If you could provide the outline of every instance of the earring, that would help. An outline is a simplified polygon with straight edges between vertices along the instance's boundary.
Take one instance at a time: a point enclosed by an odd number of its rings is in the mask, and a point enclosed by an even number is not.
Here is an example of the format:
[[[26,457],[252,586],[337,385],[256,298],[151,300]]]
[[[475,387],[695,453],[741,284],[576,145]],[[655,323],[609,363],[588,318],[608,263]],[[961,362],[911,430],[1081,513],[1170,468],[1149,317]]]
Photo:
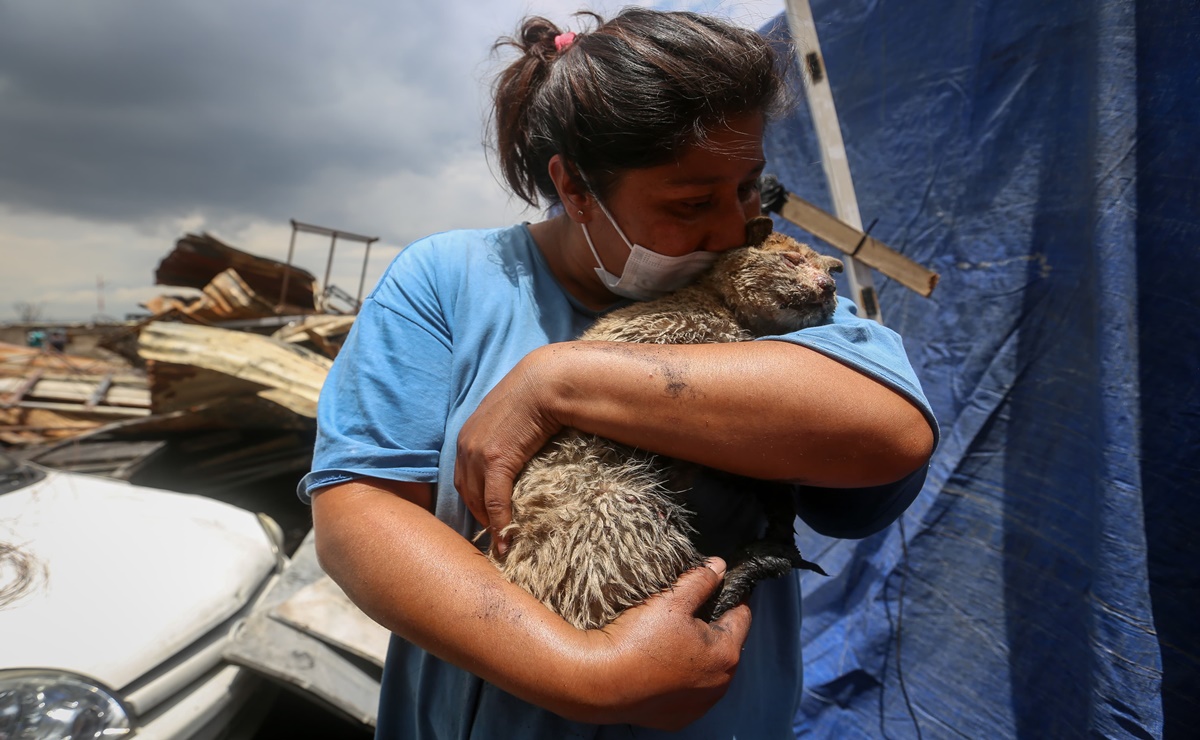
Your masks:
[[[581,210],[578,210],[577,212],[579,216],[583,216],[584,214],[585,213]]]

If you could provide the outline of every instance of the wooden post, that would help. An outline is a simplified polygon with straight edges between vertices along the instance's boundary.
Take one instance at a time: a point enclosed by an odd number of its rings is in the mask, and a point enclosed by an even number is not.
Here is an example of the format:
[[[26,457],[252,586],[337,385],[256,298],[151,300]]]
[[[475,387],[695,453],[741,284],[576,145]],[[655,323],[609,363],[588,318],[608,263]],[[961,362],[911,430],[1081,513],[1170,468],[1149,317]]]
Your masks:
[[[822,155],[822,163],[832,197],[835,215],[842,221],[862,232],[862,221],[848,163],[847,155],[827,73],[821,53],[809,0],[786,0],[788,24],[798,60],[804,73],[806,97],[808,101]],[[848,258],[846,272],[854,300],[867,317],[879,322],[883,321],[870,269],[858,259]]]

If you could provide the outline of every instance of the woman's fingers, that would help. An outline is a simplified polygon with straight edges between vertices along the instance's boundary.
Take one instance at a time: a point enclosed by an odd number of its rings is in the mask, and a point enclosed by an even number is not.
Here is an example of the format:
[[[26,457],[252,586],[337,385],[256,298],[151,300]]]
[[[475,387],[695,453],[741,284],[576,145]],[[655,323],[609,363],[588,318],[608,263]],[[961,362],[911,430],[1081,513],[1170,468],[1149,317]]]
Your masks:
[[[706,560],[704,568],[695,568],[684,573],[676,583],[674,587],[665,593],[668,601],[677,601],[685,612],[693,616],[720,587],[726,573],[726,564],[721,558],[713,557]],[[729,649],[739,653],[748,634],[751,618],[749,608],[743,605],[724,613],[722,617],[707,625],[714,642],[726,642]]]
[[[514,476],[505,473],[502,467],[496,467],[486,476],[483,494],[483,506],[497,551],[502,555],[507,551],[508,541],[501,533],[511,522],[511,499]]]
[[[725,563],[718,558],[712,558],[703,566],[684,573],[672,587],[648,599],[644,604],[627,611],[603,630],[621,657],[616,660],[620,684],[612,690],[620,694],[633,694],[625,721],[662,730],[678,730],[699,718],[725,694],[737,668],[750,625],[750,610],[744,606],[737,607],[710,624],[693,616],[720,585],[725,574]]]
[[[525,358],[488,393],[462,427],[458,438],[454,480],[455,486],[473,516],[496,536],[511,520],[511,500],[513,484],[525,465],[561,427],[546,411],[548,384],[540,379],[539,353],[535,351]]]

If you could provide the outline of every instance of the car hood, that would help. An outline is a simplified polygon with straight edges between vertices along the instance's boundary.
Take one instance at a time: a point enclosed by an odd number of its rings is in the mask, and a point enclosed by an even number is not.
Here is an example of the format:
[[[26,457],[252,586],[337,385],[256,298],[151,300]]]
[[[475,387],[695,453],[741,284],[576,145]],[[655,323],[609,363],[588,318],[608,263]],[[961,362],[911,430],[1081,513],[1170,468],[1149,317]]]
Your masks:
[[[29,487],[0,496],[0,668],[54,668],[76,672],[119,690],[237,612],[274,569],[276,562],[273,546],[254,513],[207,498],[138,487],[121,482],[53,471]]]

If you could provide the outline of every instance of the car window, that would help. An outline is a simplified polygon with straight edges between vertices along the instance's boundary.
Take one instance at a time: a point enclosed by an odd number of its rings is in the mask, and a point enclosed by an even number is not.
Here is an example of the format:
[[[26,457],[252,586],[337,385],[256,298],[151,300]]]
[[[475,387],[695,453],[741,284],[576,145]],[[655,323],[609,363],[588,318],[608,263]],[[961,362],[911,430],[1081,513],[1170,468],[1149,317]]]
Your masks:
[[[44,477],[44,473],[33,467],[19,461],[0,450],[0,495],[25,487]]]

